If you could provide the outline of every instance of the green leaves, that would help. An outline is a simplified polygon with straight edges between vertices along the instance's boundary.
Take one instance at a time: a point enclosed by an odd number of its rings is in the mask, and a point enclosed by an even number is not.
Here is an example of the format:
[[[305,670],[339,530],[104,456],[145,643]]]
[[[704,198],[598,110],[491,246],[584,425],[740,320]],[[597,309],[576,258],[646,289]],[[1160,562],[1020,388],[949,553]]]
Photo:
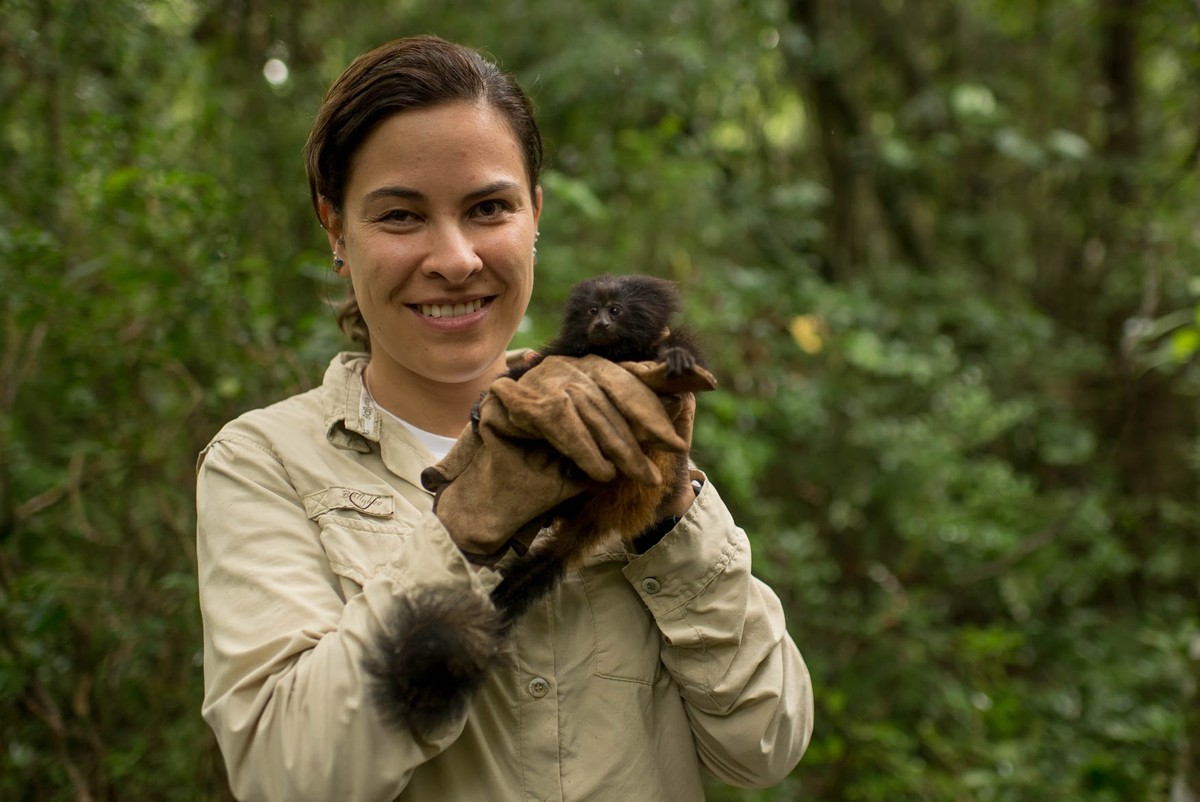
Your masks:
[[[219,754],[197,713],[201,694],[192,545],[194,454],[224,420],[313,384],[342,340],[328,305],[342,293],[307,198],[300,152],[325,84],[391,20],[487,48],[532,90],[548,154],[535,303],[518,345],[548,339],[570,283],[599,271],[650,272],[678,280],[722,388],[700,399],[694,453],[753,540],[756,570],[781,596],[816,683],[817,731],[796,774],[776,790],[711,789],[716,800],[1162,800],[1173,785],[1199,790],[1196,644],[1200,362],[1195,109],[1194,9],[1157,0],[1122,18],[1093,3],[666,3],[365,3],[354,16],[321,4],[11,4],[0,20],[0,283],[0,762],[0,798],[214,798],[227,794]],[[287,62],[288,81],[272,88],[262,70],[271,57]]]

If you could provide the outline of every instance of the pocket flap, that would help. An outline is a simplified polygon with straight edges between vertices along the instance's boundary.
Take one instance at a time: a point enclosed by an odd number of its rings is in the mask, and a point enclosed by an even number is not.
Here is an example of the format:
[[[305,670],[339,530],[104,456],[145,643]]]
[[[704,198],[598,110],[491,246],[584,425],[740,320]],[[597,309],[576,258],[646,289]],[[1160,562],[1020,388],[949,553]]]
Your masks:
[[[314,520],[321,515],[332,510],[347,510],[378,518],[390,518],[394,515],[395,503],[393,496],[374,493],[347,487],[330,487],[308,495],[304,498],[306,513],[310,519]]]

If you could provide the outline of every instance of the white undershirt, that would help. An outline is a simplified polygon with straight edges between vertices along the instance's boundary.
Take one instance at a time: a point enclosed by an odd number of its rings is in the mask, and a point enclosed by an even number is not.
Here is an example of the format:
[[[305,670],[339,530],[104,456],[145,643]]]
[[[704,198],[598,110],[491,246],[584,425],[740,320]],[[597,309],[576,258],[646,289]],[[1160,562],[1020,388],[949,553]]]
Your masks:
[[[447,437],[423,430],[415,426],[380,406],[374,399],[366,385],[364,377],[363,386],[364,392],[376,409],[393,420],[398,422],[408,429],[421,444],[439,461],[444,458],[456,441],[456,438]]]

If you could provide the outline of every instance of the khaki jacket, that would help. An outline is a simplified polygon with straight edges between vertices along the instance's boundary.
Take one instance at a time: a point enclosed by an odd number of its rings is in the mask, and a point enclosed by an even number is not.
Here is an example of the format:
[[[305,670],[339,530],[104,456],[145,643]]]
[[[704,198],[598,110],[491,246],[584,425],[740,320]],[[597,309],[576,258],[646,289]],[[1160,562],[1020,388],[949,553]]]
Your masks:
[[[750,575],[750,547],[710,482],[706,483],[686,517],[644,556],[629,555],[618,541],[591,554],[554,595],[522,618],[512,634],[511,660],[493,670],[464,719],[429,741],[386,727],[364,696],[363,655],[397,597],[437,585],[482,594],[499,581],[494,572],[469,566],[431,510],[432,496],[420,487],[419,473],[434,460],[401,425],[378,413],[361,389],[365,355],[341,354],[331,363],[321,387],[242,416],[226,426],[200,454],[198,480],[199,593],[204,625],[205,718],[217,735],[235,795],[242,800],[427,801],[591,800],[688,802],[703,799],[702,769],[735,786],[767,786],[779,782],[799,762],[812,730],[812,693],[806,665],[786,631],[780,602],[771,590]]]

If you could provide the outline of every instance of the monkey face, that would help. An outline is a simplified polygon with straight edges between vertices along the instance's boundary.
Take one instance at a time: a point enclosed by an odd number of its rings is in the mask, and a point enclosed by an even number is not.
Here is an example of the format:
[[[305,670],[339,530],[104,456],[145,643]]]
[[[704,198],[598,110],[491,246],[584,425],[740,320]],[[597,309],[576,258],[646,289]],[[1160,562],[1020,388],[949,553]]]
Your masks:
[[[590,321],[587,327],[587,335],[589,343],[594,347],[604,348],[611,345],[619,339],[622,335],[621,317],[623,310],[619,304],[611,303],[606,303],[602,305],[591,305],[588,310]]]

